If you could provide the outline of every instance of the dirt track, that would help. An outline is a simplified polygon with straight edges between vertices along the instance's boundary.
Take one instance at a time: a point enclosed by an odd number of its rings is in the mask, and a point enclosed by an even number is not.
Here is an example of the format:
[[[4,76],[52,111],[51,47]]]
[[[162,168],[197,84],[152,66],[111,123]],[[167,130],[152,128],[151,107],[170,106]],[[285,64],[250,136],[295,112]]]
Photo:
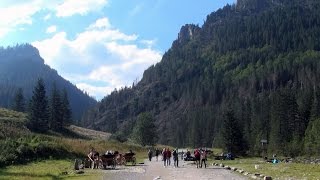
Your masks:
[[[206,168],[201,168],[197,169],[195,165],[189,162],[179,161],[179,168],[174,168],[173,165],[165,167],[163,165],[163,161],[156,161],[154,157],[151,162],[145,160],[145,164],[141,165],[133,166],[119,166],[114,170],[104,170],[104,174],[103,179],[108,180],[106,179],[127,180],[185,180],[189,179],[196,180],[207,180],[211,179],[218,180],[242,180],[247,178],[240,175],[231,171],[226,170],[222,168],[210,165]]]

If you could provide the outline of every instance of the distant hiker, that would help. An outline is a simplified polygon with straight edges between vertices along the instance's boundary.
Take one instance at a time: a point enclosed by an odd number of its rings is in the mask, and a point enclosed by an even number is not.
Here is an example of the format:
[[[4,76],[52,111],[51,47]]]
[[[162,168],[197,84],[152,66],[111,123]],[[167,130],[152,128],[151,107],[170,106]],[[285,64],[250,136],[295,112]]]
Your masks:
[[[158,157],[160,153],[159,149],[157,148],[155,151],[156,161],[158,161]]]
[[[153,153],[151,149],[148,150],[148,156],[150,162],[152,159],[152,155]]]
[[[181,156],[181,160],[183,160],[184,154],[183,150],[182,149]]]
[[[174,162],[174,167],[178,167],[178,149],[175,149],[175,151],[174,149],[172,153]]]
[[[200,159],[201,155],[199,149],[195,149],[194,154],[197,167],[198,169],[200,166]]]
[[[201,162],[200,166],[202,169],[203,162],[204,164],[206,169],[207,163],[206,165],[207,155],[206,150],[203,150],[201,153],[201,158],[200,156]]]
[[[187,148],[186,157],[189,158],[191,157],[191,153]]]
[[[93,149],[95,148],[91,148],[89,153],[88,156],[88,157],[91,162],[91,167],[92,169],[100,167],[99,166],[99,154],[98,152]]]
[[[166,163],[167,157],[166,149],[164,148],[162,152],[162,159],[164,162],[164,167],[166,167]]]
[[[169,148],[167,148],[166,152],[167,166],[170,166],[171,164],[171,150],[170,152]]]

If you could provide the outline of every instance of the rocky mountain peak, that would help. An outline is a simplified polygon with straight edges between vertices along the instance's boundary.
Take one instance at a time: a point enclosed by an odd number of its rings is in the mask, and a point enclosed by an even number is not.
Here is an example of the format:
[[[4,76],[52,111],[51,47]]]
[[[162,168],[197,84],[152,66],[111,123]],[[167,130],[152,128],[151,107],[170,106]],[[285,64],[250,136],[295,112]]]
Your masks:
[[[10,47],[12,46],[5,47],[7,48],[0,47],[0,57],[6,57],[4,58],[0,58],[4,61],[19,60],[30,59],[37,62],[44,63],[44,61],[40,56],[39,50],[33,46],[29,44],[20,44],[18,45]]]
[[[200,29],[200,27],[196,25],[191,24],[187,24],[183,26],[182,27],[178,35],[178,42],[181,43],[188,41],[193,39],[195,35]]]

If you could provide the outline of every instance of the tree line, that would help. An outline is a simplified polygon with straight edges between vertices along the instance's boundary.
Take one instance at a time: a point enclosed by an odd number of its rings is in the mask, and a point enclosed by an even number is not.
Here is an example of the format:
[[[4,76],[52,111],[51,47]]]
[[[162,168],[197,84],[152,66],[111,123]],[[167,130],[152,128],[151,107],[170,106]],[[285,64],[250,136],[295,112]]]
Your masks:
[[[59,131],[63,130],[64,126],[72,122],[72,111],[70,107],[67,91],[64,88],[61,92],[56,86],[53,82],[51,93],[48,98],[45,86],[43,79],[39,79],[33,91],[33,95],[27,104],[25,99],[23,95],[23,91],[20,87],[15,95],[14,102],[12,106],[12,109],[19,112],[26,112],[28,119],[27,126],[30,130],[43,133],[49,130]]]
[[[126,137],[130,136],[140,114],[146,112],[151,113],[155,120],[159,143],[183,147],[196,147],[207,146],[222,147],[227,151],[235,151],[240,154],[260,155],[264,149],[261,144],[261,140],[267,140],[267,149],[269,153],[276,153],[291,156],[310,154],[320,154],[319,99],[320,57],[320,6],[318,1],[300,1],[242,0],[240,5],[228,5],[210,14],[201,28],[194,25],[186,25],[182,27],[178,38],[163,56],[161,62],[148,68],[144,73],[140,82],[130,87],[125,87],[115,91],[105,98],[94,108],[88,111],[82,119],[82,125],[116,133]],[[266,2],[266,7],[261,5],[262,1]],[[251,3],[249,8],[246,3]]]

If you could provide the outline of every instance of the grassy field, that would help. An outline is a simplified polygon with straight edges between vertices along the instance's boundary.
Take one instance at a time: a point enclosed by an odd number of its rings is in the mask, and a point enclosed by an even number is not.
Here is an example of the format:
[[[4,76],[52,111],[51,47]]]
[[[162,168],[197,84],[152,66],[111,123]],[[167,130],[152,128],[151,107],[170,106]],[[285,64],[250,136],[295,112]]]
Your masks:
[[[122,153],[132,150],[136,153],[137,164],[143,161],[147,157],[147,149],[138,145],[131,143],[121,143],[113,140],[109,140],[110,134],[103,132],[95,131],[73,126],[67,128],[63,131],[59,132],[49,132],[45,134],[39,134],[31,132],[25,127],[26,119],[26,114],[0,108],[0,179],[81,179],[96,179],[100,176],[99,171],[88,169],[84,171],[84,174],[74,174],[73,167],[74,159],[85,159],[91,147],[95,148],[100,154],[104,154],[105,152],[110,150]]]
[[[304,179],[309,180],[313,180],[320,179],[320,165],[318,164],[313,164],[291,163],[279,163],[275,164],[269,163],[264,162],[261,158],[238,158],[240,159],[232,160],[217,160],[211,161],[219,164],[221,163],[228,166],[233,167],[239,168],[251,173],[256,173],[263,174],[269,176],[270,176],[274,179],[289,179],[294,180],[292,179],[300,180]],[[259,165],[259,169],[255,169],[255,165]]]
[[[9,179],[7,180],[16,179],[90,179],[96,179],[100,177],[100,173],[96,170],[86,169],[84,170],[84,174],[74,174],[73,167],[74,159],[61,159],[59,160],[45,160],[37,162],[33,162],[23,165],[18,165],[8,166],[4,168],[0,169],[0,179]],[[116,142],[112,141],[94,140],[73,139],[63,138],[56,138],[55,140],[60,142],[61,146],[66,146],[70,152],[75,152],[76,154],[80,154],[80,157],[76,157],[80,159],[86,158],[86,155],[90,147],[94,147],[98,152],[103,153],[109,150],[118,150],[121,154],[121,152],[125,152],[131,149],[136,153],[137,163],[141,163],[145,159],[147,158],[147,153],[146,149],[140,146]],[[67,171],[67,175],[63,174]]]
[[[77,174],[72,170],[73,162],[72,160],[44,160],[46,161],[35,162],[24,165],[9,166],[0,170],[0,179],[14,180],[17,179],[31,180],[44,179],[52,180],[67,179],[84,179],[82,180],[89,179],[97,179],[100,175],[98,172],[90,169],[84,170],[84,174]]]

